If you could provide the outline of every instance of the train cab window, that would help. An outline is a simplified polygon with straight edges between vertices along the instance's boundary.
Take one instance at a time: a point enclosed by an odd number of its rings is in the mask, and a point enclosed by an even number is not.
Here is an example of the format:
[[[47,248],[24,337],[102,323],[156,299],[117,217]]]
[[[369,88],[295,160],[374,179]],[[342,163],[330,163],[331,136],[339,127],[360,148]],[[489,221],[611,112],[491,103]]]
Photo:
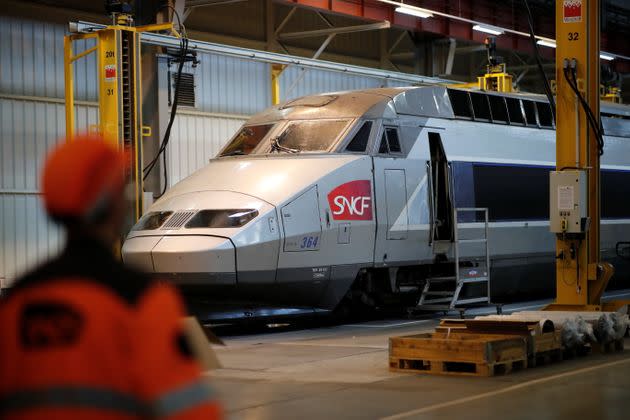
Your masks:
[[[400,146],[400,141],[398,138],[398,130],[394,127],[385,127],[381,136],[381,142],[378,147],[378,153],[383,155],[390,154],[399,154],[403,152]]]
[[[398,154],[402,153],[397,129],[393,127],[385,127],[383,131],[380,144],[378,154]]]
[[[274,124],[265,124],[261,125],[257,125],[243,126],[240,131],[236,134],[226,147],[222,151],[219,156],[246,155],[250,154],[258,145],[261,141],[268,133]]]
[[[488,99],[490,106],[492,117],[492,122],[508,123],[508,114],[506,104],[503,96],[488,95]]]
[[[353,138],[347,146],[345,150],[351,152],[365,152],[367,147],[372,126],[372,121],[364,121],[360,129],[356,133]]]
[[[448,94],[455,116],[463,118],[472,119],[473,115],[472,114],[470,99],[468,92],[458,90],[448,89]]]
[[[490,121],[491,117],[490,109],[488,99],[486,94],[474,92],[470,92],[471,99],[474,113],[475,120]]]
[[[256,152],[270,153],[279,152],[277,153],[288,152],[292,153],[305,152],[326,152],[338,139],[345,131],[349,123],[348,119],[317,119],[315,120],[298,120],[290,121],[280,134],[269,142],[268,148],[258,148]]]
[[[517,124],[524,125],[525,121],[523,116],[523,112],[521,107],[521,103],[519,99],[515,98],[505,97],[508,113],[509,119],[511,124]]]
[[[389,148],[390,153],[400,153],[402,152],[399,140],[397,128],[386,128],[385,130],[387,137]]]
[[[386,154],[390,151],[389,150],[387,143],[387,138],[384,130],[383,132],[379,146],[379,150],[378,153],[381,154]]]
[[[542,127],[553,128],[553,119],[549,103],[541,102],[536,102],[536,106],[538,113],[539,120]]]
[[[527,125],[532,126],[538,126],[536,115],[536,107],[534,101],[524,100],[522,101],[525,113]]]

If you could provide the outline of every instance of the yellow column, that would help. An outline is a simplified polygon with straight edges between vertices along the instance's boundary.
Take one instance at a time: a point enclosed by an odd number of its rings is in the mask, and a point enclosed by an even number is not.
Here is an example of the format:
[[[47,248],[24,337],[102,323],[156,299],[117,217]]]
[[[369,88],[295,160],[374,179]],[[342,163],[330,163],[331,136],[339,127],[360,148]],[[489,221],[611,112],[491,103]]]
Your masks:
[[[597,118],[599,114],[599,0],[579,0],[568,3],[562,0],[556,0],[556,79],[557,91],[556,104],[557,108],[556,125],[556,162],[558,171],[569,168],[578,168],[586,171],[588,182],[588,217],[590,217],[590,228],[583,240],[559,236],[556,242],[556,253],[564,257],[557,260],[556,271],[557,296],[555,309],[566,309],[570,307],[585,309],[598,309],[599,300],[611,273],[608,269],[600,270],[608,276],[597,275],[596,266],[599,262],[599,219],[600,215],[599,158],[596,137],[588,123],[586,114],[580,105],[576,96],[567,81],[563,70],[565,61],[575,59],[577,63],[577,77],[579,89]]]
[[[271,87],[272,101],[272,105],[276,105],[280,103],[280,83],[279,79],[280,75],[286,66],[277,64],[271,64]]]
[[[99,45],[97,67],[98,65],[99,101],[99,123],[100,131],[108,141],[114,143],[117,147],[120,146],[119,109],[119,89],[118,85],[119,75],[117,39],[117,31],[113,29],[105,29],[97,32]]]
[[[74,96],[73,69],[72,65],[73,61],[73,37],[67,34],[64,38],[64,68],[65,90],[65,103],[66,125],[66,140],[70,142],[74,134],[75,119],[74,116]]]

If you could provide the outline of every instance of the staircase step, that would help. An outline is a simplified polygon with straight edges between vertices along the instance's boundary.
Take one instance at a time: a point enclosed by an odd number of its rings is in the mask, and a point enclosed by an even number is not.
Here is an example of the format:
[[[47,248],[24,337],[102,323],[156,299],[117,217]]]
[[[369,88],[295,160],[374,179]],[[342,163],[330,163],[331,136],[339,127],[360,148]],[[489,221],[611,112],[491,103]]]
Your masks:
[[[482,277],[477,277],[461,279],[460,281],[463,283],[477,283],[488,282],[488,277],[484,277],[486,276]]]
[[[442,298],[428,299],[424,299],[424,300],[421,306],[428,304],[441,303],[451,303],[452,299],[453,298],[449,297],[447,298]]]
[[[414,309],[433,311],[447,311],[451,309],[449,305],[426,304],[425,304],[421,305],[419,305]]]
[[[431,277],[426,280],[429,281],[432,283],[451,281],[455,281],[457,277],[453,276],[439,276],[437,277]]]
[[[455,292],[453,291],[429,291],[425,293],[425,296],[430,296],[428,295],[435,296],[453,296]]]
[[[488,297],[480,297],[478,298],[473,298],[463,299],[457,300],[455,304],[458,305],[470,304],[475,303],[489,303],[489,301]]]

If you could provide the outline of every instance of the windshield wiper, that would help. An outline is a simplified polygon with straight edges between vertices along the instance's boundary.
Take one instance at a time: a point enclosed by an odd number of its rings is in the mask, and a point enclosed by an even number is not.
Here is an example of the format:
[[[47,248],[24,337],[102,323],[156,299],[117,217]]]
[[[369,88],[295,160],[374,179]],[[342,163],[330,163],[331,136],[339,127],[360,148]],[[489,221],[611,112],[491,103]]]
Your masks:
[[[282,135],[275,137],[270,140],[271,146],[271,154],[275,151],[279,152],[294,153],[300,153],[300,150],[287,147],[280,144],[279,142]]]

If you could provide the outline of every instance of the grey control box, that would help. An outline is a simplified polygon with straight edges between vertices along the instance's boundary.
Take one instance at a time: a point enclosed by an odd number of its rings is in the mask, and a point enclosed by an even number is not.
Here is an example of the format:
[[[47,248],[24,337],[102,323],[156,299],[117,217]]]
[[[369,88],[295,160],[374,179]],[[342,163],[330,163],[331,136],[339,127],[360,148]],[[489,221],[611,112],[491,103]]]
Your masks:
[[[566,170],[564,171],[552,171],[550,174],[550,231],[556,233],[584,233],[588,230],[589,222],[587,215],[587,175],[585,170]]]

